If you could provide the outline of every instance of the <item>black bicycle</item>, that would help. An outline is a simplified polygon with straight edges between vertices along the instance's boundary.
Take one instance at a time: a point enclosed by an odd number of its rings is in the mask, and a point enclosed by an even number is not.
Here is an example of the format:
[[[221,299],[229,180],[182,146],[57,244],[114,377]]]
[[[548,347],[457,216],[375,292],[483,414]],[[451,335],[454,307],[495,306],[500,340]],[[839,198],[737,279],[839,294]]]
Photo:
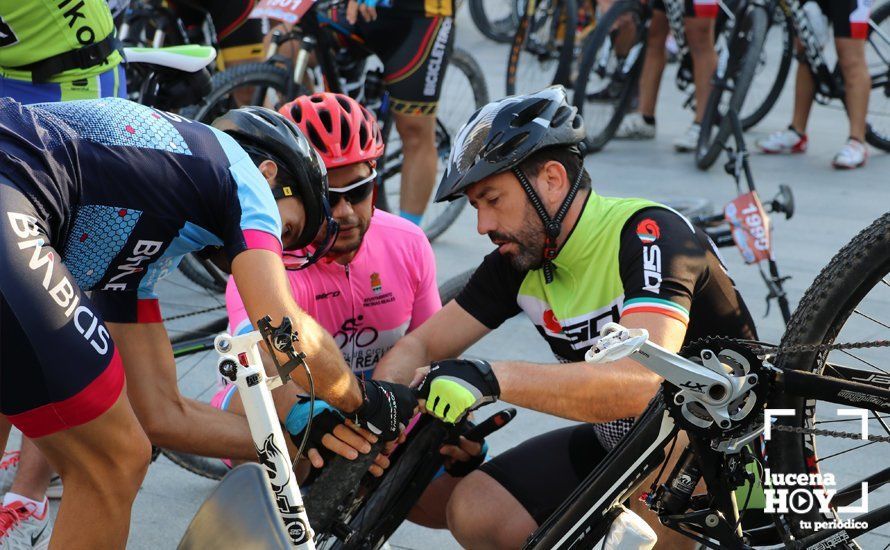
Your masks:
[[[766,46],[765,33],[746,32],[744,23],[733,36],[727,55],[722,59],[714,78],[714,83],[702,121],[696,156],[696,165],[703,170],[709,168],[717,158],[731,132],[726,114],[730,108],[739,111],[751,100],[747,98],[749,87],[759,69],[765,66]],[[787,76],[793,39],[799,39],[803,46],[803,52],[816,84],[816,101],[824,106],[835,100],[844,101],[844,85],[839,63],[832,69],[827,63],[817,36],[799,0],[759,0],[752,3],[750,16],[769,21],[777,32],[783,35],[779,69],[760,110],[754,110],[754,114],[763,118],[775,102]],[[885,3],[876,9],[870,18],[866,56],[872,84],[867,121],[866,142],[885,151],[890,151],[890,26],[890,4]],[[759,77],[764,84],[769,79]]]
[[[573,61],[576,57],[576,38],[578,31],[579,6],[577,0],[528,0],[520,3],[518,24],[513,37],[508,59],[506,78],[506,95],[524,94],[534,92],[554,84],[560,84],[571,88]]]
[[[237,105],[234,99],[236,90],[247,88],[252,90],[252,104],[275,108],[310,89],[323,88],[333,92],[347,93],[375,112],[387,142],[380,175],[377,207],[389,210],[397,206],[402,158],[402,148],[396,132],[392,132],[393,123],[389,107],[388,94],[384,92],[382,69],[373,67],[368,59],[372,54],[359,37],[327,15],[329,10],[340,9],[341,1],[315,2],[299,19],[299,24],[289,31],[274,31],[269,59],[263,63],[246,63],[213,75],[213,91],[198,104],[184,111],[188,117],[207,123]],[[483,71],[469,53],[456,47],[443,80],[441,98],[437,114],[436,142],[439,159],[439,172],[443,171],[451,146],[452,137],[475,110],[488,102],[488,94]],[[454,222],[466,204],[465,199],[445,204],[428,203],[422,227],[429,240],[434,240]],[[278,53],[281,46],[288,43],[299,44],[300,50],[295,61]],[[314,54],[318,68],[312,69],[309,65],[310,57]],[[346,41],[348,47],[341,46],[339,41]]]
[[[522,0],[467,0],[468,9],[473,23],[484,36],[498,43],[510,43],[518,27],[521,10]]]
[[[890,342],[885,337],[889,324],[881,319],[880,306],[887,304],[890,268],[890,212],[881,217],[842,248],[810,286],[794,314],[780,345],[716,338],[691,343],[678,356],[648,345],[646,332],[612,325],[587,358],[597,363],[628,356],[666,378],[664,385],[629,433],[560,508],[530,538],[526,548],[591,548],[608,535],[612,520],[624,511],[620,505],[640,492],[642,482],[673,454],[677,435],[682,429],[690,439],[670,473],[663,466],[642,498],[661,523],[712,549],[737,549],[779,544],[789,548],[856,548],[870,532],[890,522],[890,502],[882,488],[890,482],[886,445],[890,440],[890,369],[881,358]],[[766,516],[773,521],[759,529],[744,529],[747,503],[736,501],[735,489],[762,481],[774,505]],[[694,488],[703,479],[707,493],[695,495]],[[853,415],[835,405],[857,408]]]

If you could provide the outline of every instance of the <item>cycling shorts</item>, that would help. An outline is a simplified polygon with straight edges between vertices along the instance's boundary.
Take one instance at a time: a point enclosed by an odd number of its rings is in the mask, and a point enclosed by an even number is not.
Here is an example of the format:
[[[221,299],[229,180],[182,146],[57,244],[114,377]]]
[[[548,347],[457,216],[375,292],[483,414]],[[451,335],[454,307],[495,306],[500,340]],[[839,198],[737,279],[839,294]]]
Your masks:
[[[839,38],[867,39],[869,28],[868,24],[873,0],[817,0],[818,4],[834,29],[834,37]]]
[[[479,469],[491,477],[501,485],[526,509],[539,526],[556,510],[607,455],[607,451],[600,443],[592,424],[580,424],[548,432],[530,439],[484,463]]]
[[[249,16],[256,4],[256,0],[189,0],[189,2],[170,2],[179,17],[187,27],[200,27],[205,22],[205,15],[202,9],[209,13],[215,29],[220,48],[219,56],[224,64],[242,61],[261,61],[264,57],[263,41],[264,37],[263,21],[259,19],[250,19]],[[189,6],[189,4],[197,6],[201,9]]]
[[[391,107],[394,112],[411,115],[435,115],[443,80],[453,48],[455,36],[453,18],[441,16],[433,17],[420,17],[391,9],[378,9],[378,18],[371,22],[360,21],[357,25],[357,32],[366,41],[366,45],[380,58],[384,65],[384,81],[390,94]]]
[[[654,0],[652,5],[653,9],[666,12],[665,2],[678,2],[683,1],[684,7],[684,17],[716,18],[719,9],[717,0]]]
[[[21,104],[44,103],[51,103],[63,101],[87,99],[96,99],[104,97],[117,97],[126,98],[127,94],[124,64],[119,64],[114,68],[94,76],[68,82],[56,83],[51,82],[35,83],[29,81],[0,77],[0,97],[12,97]]]
[[[116,402],[124,387],[125,377],[121,360],[97,307],[80,288],[66,266],[60,253],[61,243],[53,243],[49,235],[48,215],[35,206],[32,186],[0,175],[0,281],[0,411],[28,437],[38,438],[90,422],[104,413]]]

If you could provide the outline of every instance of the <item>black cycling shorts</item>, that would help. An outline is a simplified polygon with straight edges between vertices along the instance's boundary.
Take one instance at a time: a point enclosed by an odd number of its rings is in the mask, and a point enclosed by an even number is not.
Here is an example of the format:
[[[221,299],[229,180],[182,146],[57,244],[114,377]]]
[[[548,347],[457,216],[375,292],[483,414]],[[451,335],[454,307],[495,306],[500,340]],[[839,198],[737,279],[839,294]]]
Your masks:
[[[367,45],[384,63],[384,81],[390,94],[391,107],[395,112],[412,115],[435,115],[444,76],[453,48],[455,38],[453,18],[444,16],[424,17],[393,9],[377,9],[378,18],[370,23],[360,19],[355,28]]]
[[[540,526],[569,496],[605,457],[608,451],[600,444],[592,424],[581,424],[548,432],[530,439],[484,463],[480,469],[504,487],[529,513]]]
[[[186,26],[201,26],[205,20],[205,11],[209,13],[215,29],[220,47],[220,56],[225,64],[240,61],[261,61],[264,57],[263,41],[264,37],[262,20],[248,18],[255,6],[257,0],[190,0],[186,1],[168,2]]]
[[[716,18],[719,9],[717,0],[654,0],[652,4],[653,9],[664,12],[666,11],[665,2],[683,2],[684,8],[684,17]]]
[[[79,287],[49,235],[53,234],[48,215],[36,207],[31,186],[0,175],[0,271],[0,412],[28,437],[37,438],[89,422],[104,413],[116,402],[124,387],[125,376],[121,360],[97,308]]]
[[[846,38],[867,39],[869,30],[868,23],[873,0],[817,0],[817,2],[833,27],[835,38]]]

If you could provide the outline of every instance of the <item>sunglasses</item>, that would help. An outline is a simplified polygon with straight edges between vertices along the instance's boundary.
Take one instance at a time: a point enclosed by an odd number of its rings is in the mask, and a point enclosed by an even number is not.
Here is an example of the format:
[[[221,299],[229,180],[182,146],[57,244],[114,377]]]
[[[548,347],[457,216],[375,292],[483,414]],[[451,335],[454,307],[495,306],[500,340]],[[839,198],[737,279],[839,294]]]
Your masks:
[[[306,249],[300,251],[288,250],[283,251],[282,258],[284,265],[287,270],[295,271],[307,268],[315,263],[329,252],[335,243],[339,232],[339,223],[335,221],[331,215],[331,208],[327,201],[323,201],[324,216],[327,221],[325,228],[325,235],[323,240],[318,244]]]
[[[328,193],[328,200],[332,209],[336,207],[341,199],[345,199],[352,205],[358,204],[368,198],[373,191],[377,174],[376,170],[372,167],[370,175],[360,180],[341,188],[329,188]]]

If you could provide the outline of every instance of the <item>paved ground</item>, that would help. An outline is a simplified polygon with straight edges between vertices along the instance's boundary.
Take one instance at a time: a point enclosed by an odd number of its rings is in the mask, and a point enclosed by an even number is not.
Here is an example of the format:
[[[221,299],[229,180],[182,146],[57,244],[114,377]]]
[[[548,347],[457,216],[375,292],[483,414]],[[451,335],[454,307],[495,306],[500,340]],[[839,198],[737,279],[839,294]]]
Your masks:
[[[771,197],[781,182],[792,186],[797,200],[797,213],[792,221],[775,220],[775,252],[783,273],[793,276],[786,286],[794,304],[818,272],[844,242],[887,209],[890,199],[890,158],[884,153],[874,153],[867,169],[842,174],[829,169],[830,158],[846,137],[846,123],[841,111],[817,107],[810,132],[811,149],[808,154],[794,158],[754,156],[751,163],[763,198]],[[596,190],[602,194],[667,198],[689,196],[706,197],[719,206],[734,197],[731,179],[716,168],[706,173],[695,170],[689,157],[674,154],[669,143],[686,128],[691,115],[678,107],[680,101],[669,70],[664,84],[659,117],[659,139],[646,143],[612,143],[602,152],[586,159]],[[136,549],[174,548],[196,510],[215,485],[160,459],[151,469],[134,507],[130,547]],[[468,208],[456,223],[435,245],[441,282],[474,266],[491,247],[488,240],[476,234],[474,213]],[[519,358],[543,361],[553,360],[527,321],[518,318],[474,347],[471,353],[488,358]],[[778,340],[783,326],[775,308],[763,319],[765,289],[756,268],[744,266],[737,252],[726,250],[725,257],[737,282],[758,321],[762,339]],[[506,48],[488,43],[477,34],[465,13],[458,20],[458,44],[473,52],[485,70],[490,96],[502,96]],[[564,425],[564,421],[525,410],[513,424],[490,439],[493,452],[501,452],[529,436]],[[408,548],[448,548],[458,546],[448,534],[406,525],[395,535],[392,546]],[[790,109],[788,89],[771,115],[749,134],[749,144],[768,131],[786,126]],[[884,548],[890,541],[890,529],[863,541],[867,548]],[[862,464],[855,461],[844,463],[845,470],[856,474]],[[886,456],[875,455],[876,464],[886,464]]]

